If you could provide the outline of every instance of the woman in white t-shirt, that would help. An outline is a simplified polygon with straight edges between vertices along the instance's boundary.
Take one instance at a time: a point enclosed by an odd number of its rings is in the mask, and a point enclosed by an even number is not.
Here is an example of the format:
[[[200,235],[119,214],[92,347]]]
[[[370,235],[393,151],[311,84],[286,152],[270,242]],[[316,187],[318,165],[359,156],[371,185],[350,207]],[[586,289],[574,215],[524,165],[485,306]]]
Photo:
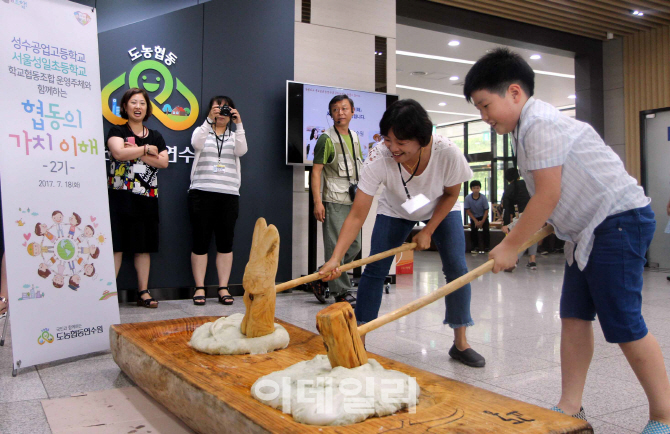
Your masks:
[[[385,112],[380,122],[380,132],[385,142],[374,147],[363,165],[356,195],[352,208],[343,225],[333,255],[320,270],[323,274],[336,270],[323,281],[331,280],[341,274],[338,268],[347,249],[359,232],[369,212],[375,193],[382,184],[385,188],[378,202],[377,214],[371,241],[371,255],[400,246],[420,220],[427,224],[413,239],[419,250],[430,248],[431,237],[439,251],[446,279],[449,283],[468,272],[465,260],[465,244],[461,206],[458,200],[461,184],[472,177],[472,172],[460,149],[446,138],[432,134],[432,123],[426,111],[415,100],[408,99],[395,102]],[[469,284],[444,298],[447,309],[445,323],[454,329],[455,341],[449,353],[451,357],[473,367],[484,367],[485,359],[472,349],[467,342],[465,329],[474,324],[470,315],[471,288]],[[376,319],[381,303],[384,280],[390,268],[393,256],[366,266],[359,284],[355,312],[359,325]],[[417,209],[410,207],[425,198],[430,201]]]

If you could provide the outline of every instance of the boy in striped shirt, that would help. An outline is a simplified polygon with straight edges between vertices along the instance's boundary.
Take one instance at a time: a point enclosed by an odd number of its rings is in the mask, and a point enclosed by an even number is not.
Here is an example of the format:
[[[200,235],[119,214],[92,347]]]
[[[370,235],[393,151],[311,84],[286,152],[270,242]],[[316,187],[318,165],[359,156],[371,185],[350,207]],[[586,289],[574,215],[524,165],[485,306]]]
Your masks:
[[[648,331],[641,313],[642,276],[646,252],[654,234],[655,222],[647,197],[634,179],[628,175],[621,161],[590,125],[570,118],[549,104],[534,98],[534,71],[519,55],[504,48],[498,48],[482,57],[467,74],[464,90],[465,97],[480,111],[483,120],[491,125],[498,134],[511,134],[521,176],[525,179],[531,198],[515,228],[489,255],[495,261],[494,274],[516,264],[518,247],[548,221],[554,227],[556,235],[565,241],[566,266],[560,306],[562,326],[561,349],[562,395],[554,410],[582,418],[584,414],[581,404],[587,373],[594,352],[593,321],[597,313],[606,341],[619,344],[646,393],[649,402],[650,420],[643,433],[670,433],[670,386],[659,344]]]

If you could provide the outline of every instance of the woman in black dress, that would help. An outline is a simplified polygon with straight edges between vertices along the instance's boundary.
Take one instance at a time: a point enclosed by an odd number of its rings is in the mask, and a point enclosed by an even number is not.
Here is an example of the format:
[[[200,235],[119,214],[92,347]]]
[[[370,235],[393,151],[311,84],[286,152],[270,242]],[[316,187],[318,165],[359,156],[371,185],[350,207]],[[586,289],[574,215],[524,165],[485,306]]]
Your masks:
[[[150,308],[157,308],[158,302],[151,297],[147,288],[150,268],[150,253],[158,251],[159,239],[158,189],[157,180],[158,169],[167,168],[169,163],[167,147],[162,136],[158,131],[149,129],[142,124],[150,117],[152,107],[147,93],[144,89],[130,88],[124,95],[121,101],[121,116],[129,122],[120,126],[113,126],[108,133],[107,141],[110,157],[110,169],[108,177],[110,212],[115,265],[117,277],[121,265],[123,253],[133,253],[138,280],[138,305]]]

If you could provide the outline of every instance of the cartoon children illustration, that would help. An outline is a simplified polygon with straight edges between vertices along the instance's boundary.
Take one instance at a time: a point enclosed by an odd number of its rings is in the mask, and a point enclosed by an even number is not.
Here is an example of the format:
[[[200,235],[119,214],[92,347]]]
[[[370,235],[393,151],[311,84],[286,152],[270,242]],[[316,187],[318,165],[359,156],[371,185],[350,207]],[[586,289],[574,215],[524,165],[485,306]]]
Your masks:
[[[51,227],[55,226],[57,230],[57,237],[64,237],[64,234],[62,226],[63,218],[63,214],[61,211],[57,210],[52,213],[52,219],[54,223],[55,224]]]
[[[36,235],[41,236],[46,236],[50,241],[54,241],[55,237],[54,235],[49,232],[49,229],[47,225],[43,223],[38,222],[35,227],[35,231]]]
[[[80,281],[81,279],[79,275],[75,274],[70,277],[68,287],[73,290],[76,291],[79,289],[80,285]]]
[[[84,275],[88,277],[93,277],[94,274],[95,276],[95,268],[94,264],[86,264],[84,267]]]
[[[90,254],[93,259],[97,259],[100,253],[100,249],[96,246],[92,245],[87,246],[89,247],[79,246],[79,253],[83,255],[88,254]]]
[[[35,257],[43,253],[53,253],[53,246],[44,246],[39,243],[35,242],[34,242],[27,245],[27,250],[30,255]]]
[[[48,264],[44,263],[41,263],[38,268],[37,272],[39,276],[45,279],[51,274]]]
[[[64,266],[63,262],[59,262],[57,274],[53,276],[52,282],[53,286],[57,288],[62,288],[64,285],[65,281],[64,270],[65,266]]]
[[[82,233],[79,238],[78,237],[76,242],[81,243],[86,239],[93,237],[93,236],[95,232],[94,228],[90,225],[86,225]]]
[[[100,249],[96,246],[94,245],[90,245],[89,248],[89,253],[91,256],[91,258],[96,259],[98,258],[100,253]]]
[[[70,226],[69,230],[68,237],[72,239],[74,238],[76,228],[81,224],[81,218],[77,213],[73,212],[72,216],[69,219]]]
[[[72,261],[68,261],[68,265],[69,269],[72,274],[75,274],[76,268],[76,264],[75,260],[70,260]]]

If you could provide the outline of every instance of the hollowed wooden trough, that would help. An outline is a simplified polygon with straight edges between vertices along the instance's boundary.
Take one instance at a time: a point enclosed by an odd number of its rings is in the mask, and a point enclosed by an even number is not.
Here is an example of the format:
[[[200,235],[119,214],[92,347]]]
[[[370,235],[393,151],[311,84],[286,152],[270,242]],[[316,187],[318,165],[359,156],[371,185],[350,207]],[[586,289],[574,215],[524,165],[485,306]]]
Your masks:
[[[295,422],[291,416],[262,404],[251,396],[250,388],[259,377],[325,353],[321,336],[278,320],[289,332],[292,340],[286,349],[262,355],[213,356],[197,352],[188,346],[192,331],[203,323],[215,320],[219,317],[195,317],[172,320],[115,325],[110,330],[111,347],[114,360],[127,375],[140,387],[196,431],[202,433],[264,433],[268,432],[289,433],[307,432],[316,433],[373,433],[398,432],[421,433],[427,432],[464,433],[592,433],[590,425],[586,422],[434,374],[372,353],[367,354],[387,368],[401,371],[416,378],[421,391],[416,413],[402,412],[389,417],[372,418],[354,425],[333,427],[305,425]]]

